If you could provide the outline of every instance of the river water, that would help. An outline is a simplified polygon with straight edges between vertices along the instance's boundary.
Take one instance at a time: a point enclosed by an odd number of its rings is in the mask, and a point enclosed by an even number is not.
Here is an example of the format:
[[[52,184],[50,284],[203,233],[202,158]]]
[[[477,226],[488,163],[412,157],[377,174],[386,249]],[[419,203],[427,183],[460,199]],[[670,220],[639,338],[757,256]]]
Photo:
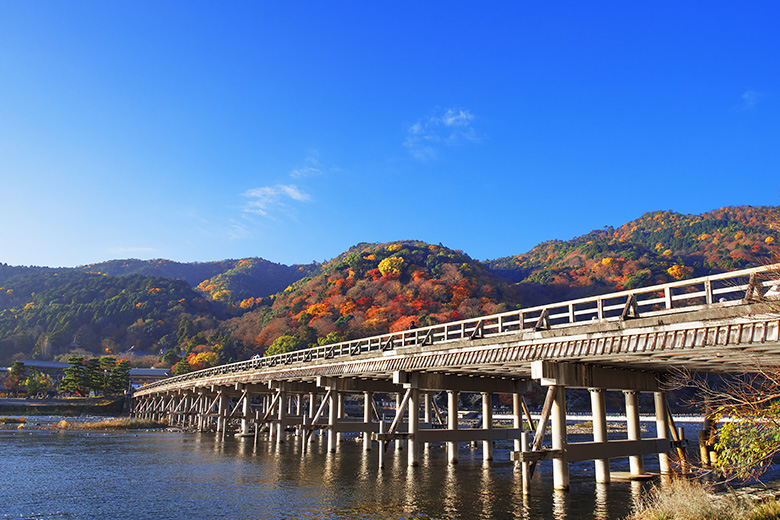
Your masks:
[[[444,447],[434,446],[425,451],[419,467],[408,468],[405,453],[390,447],[385,468],[379,469],[377,450],[364,454],[361,443],[346,439],[335,454],[327,453],[325,437],[316,438],[305,455],[293,436],[279,448],[270,444],[262,433],[256,446],[252,438],[219,440],[215,435],[157,431],[104,433],[42,429],[0,430],[1,481],[0,518],[71,519],[350,519],[614,519],[627,516],[633,500],[646,484],[616,481],[609,485],[595,485],[592,462],[571,464],[571,489],[567,492],[552,492],[551,463],[539,463],[530,495],[523,497],[519,472],[509,460],[510,443],[496,442],[493,462],[482,464],[481,449],[462,444],[457,465],[448,465]],[[612,471],[628,471],[627,460],[612,460]],[[645,457],[646,471],[657,470],[657,457]],[[570,436],[570,441],[590,440],[586,437]]]

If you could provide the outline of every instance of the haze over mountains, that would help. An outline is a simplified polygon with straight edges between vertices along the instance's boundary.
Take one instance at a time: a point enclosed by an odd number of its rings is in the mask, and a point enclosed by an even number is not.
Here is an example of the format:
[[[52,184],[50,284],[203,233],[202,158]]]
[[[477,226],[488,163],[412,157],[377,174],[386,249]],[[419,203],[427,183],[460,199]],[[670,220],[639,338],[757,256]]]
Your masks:
[[[179,263],[166,260],[115,260],[73,268],[27,267],[0,265],[0,363],[8,365],[17,358],[61,359],[73,352],[86,355],[121,355],[140,365],[174,366],[181,372],[240,359],[258,353],[275,352],[406,328],[412,323],[425,325],[543,303],[765,264],[776,260],[779,250],[778,207],[726,207],[700,215],[685,215],[667,211],[652,212],[616,228],[604,228],[567,241],[551,240],[517,255],[480,262],[442,245],[409,240],[382,244],[362,243],[323,264],[280,265],[258,258],[199,263]]]

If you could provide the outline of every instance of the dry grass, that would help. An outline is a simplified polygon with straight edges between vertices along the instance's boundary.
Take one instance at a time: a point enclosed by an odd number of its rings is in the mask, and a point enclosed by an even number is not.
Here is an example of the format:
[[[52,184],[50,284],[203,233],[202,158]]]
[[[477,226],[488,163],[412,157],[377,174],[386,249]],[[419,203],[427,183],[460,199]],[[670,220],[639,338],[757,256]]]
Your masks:
[[[0,417],[0,424],[22,424],[26,422],[26,418],[24,417]]]
[[[718,497],[706,486],[696,482],[680,479],[661,487],[654,487],[634,504],[634,513],[626,520],[747,520],[752,509],[752,505],[735,497]],[[757,517],[761,518],[773,518],[771,517]]]
[[[79,422],[70,422],[62,420],[55,425],[55,428],[62,429],[75,429],[98,430],[126,430],[163,428],[168,426],[167,421],[136,420],[137,419],[116,419],[103,421],[78,423]]]
[[[746,518],[749,520],[776,520],[780,519],[780,502],[774,499],[762,503],[755,507]]]

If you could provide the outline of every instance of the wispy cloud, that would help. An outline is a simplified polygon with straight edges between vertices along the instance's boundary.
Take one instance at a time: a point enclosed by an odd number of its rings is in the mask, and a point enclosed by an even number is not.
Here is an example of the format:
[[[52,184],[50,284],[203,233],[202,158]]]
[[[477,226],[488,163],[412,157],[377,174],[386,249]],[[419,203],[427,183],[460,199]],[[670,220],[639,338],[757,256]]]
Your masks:
[[[470,111],[458,108],[449,108],[440,113],[429,116],[416,122],[408,127],[404,145],[415,158],[421,160],[437,159],[441,146],[454,146],[466,142],[478,142],[479,139],[472,125],[474,118]]]
[[[299,179],[327,174],[339,172],[341,170],[337,166],[324,164],[320,160],[318,150],[311,150],[308,153],[301,166],[295,168],[290,171],[290,178]]]
[[[289,185],[277,184],[278,185],[254,188],[245,192],[243,196],[249,199],[247,204],[244,208],[244,212],[268,217],[270,213],[279,211],[284,212],[289,211],[291,201],[298,202],[307,202],[311,200],[310,195],[300,190],[296,185],[290,184]]]
[[[749,110],[754,110],[760,100],[763,96],[763,94],[754,90],[748,89],[741,96],[741,102],[733,108],[736,110],[740,110],[744,111]]]

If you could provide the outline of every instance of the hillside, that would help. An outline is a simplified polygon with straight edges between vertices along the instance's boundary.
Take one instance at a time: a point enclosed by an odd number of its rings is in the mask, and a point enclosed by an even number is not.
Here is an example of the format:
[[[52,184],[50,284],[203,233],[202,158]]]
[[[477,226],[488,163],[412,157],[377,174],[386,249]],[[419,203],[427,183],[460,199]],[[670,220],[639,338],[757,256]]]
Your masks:
[[[4,278],[0,291],[0,361],[8,362],[15,354],[47,360],[66,355],[74,347],[93,354],[117,354],[134,350],[139,353],[150,353],[176,346],[181,338],[180,329],[182,323],[191,323],[190,334],[216,327],[218,319],[206,300],[196,292],[184,281],[166,278],[135,275],[115,277],[83,273],[76,270],[22,270],[20,274]]]
[[[779,258],[778,207],[729,207],[698,215],[687,215],[666,211],[652,212],[616,228],[604,228],[567,241],[547,241],[522,254],[479,263],[461,251],[417,241],[357,245],[327,263],[287,266],[256,258],[187,264],[161,260],[118,260],[74,268],[19,267],[0,264],[0,364],[10,364],[13,358],[34,356],[43,360],[65,356],[78,345],[79,352],[123,354],[138,364],[172,364],[184,358],[179,370],[195,369],[263,353],[352,338],[464,318],[516,308],[764,264]]]
[[[234,321],[236,337],[262,351],[269,347],[279,336],[288,336],[291,348],[307,347],[321,339],[332,341],[406,329],[414,323],[421,326],[502,311],[519,303],[518,296],[512,285],[490,271],[481,263],[473,260],[464,253],[441,246],[412,241],[403,241],[384,244],[359,244],[321,267],[321,272],[297,282],[276,297],[273,304],[248,313]]]
[[[208,298],[238,305],[243,299],[269,296],[282,290],[290,284],[311,273],[317,268],[316,264],[286,266],[268,261],[261,258],[249,258],[238,260],[226,260],[215,262],[195,263],[181,263],[160,259],[145,261],[132,259],[124,260],[115,260],[78,267],[80,271],[115,276],[124,276],[133,274],[180,279],[184,280],[191,286],[196,288]]]
[[[561,299],[632,288],[761,265],[776,261],[779,252],[778,207],[726,207],[700,215],[688,215],[665,211],[651,212],[616,229],[609,227],[566,241],[550,241],[540,244],[527,253],[485,262],[491,270],[513,282],[518,283],[527,303],[539,304]]]

